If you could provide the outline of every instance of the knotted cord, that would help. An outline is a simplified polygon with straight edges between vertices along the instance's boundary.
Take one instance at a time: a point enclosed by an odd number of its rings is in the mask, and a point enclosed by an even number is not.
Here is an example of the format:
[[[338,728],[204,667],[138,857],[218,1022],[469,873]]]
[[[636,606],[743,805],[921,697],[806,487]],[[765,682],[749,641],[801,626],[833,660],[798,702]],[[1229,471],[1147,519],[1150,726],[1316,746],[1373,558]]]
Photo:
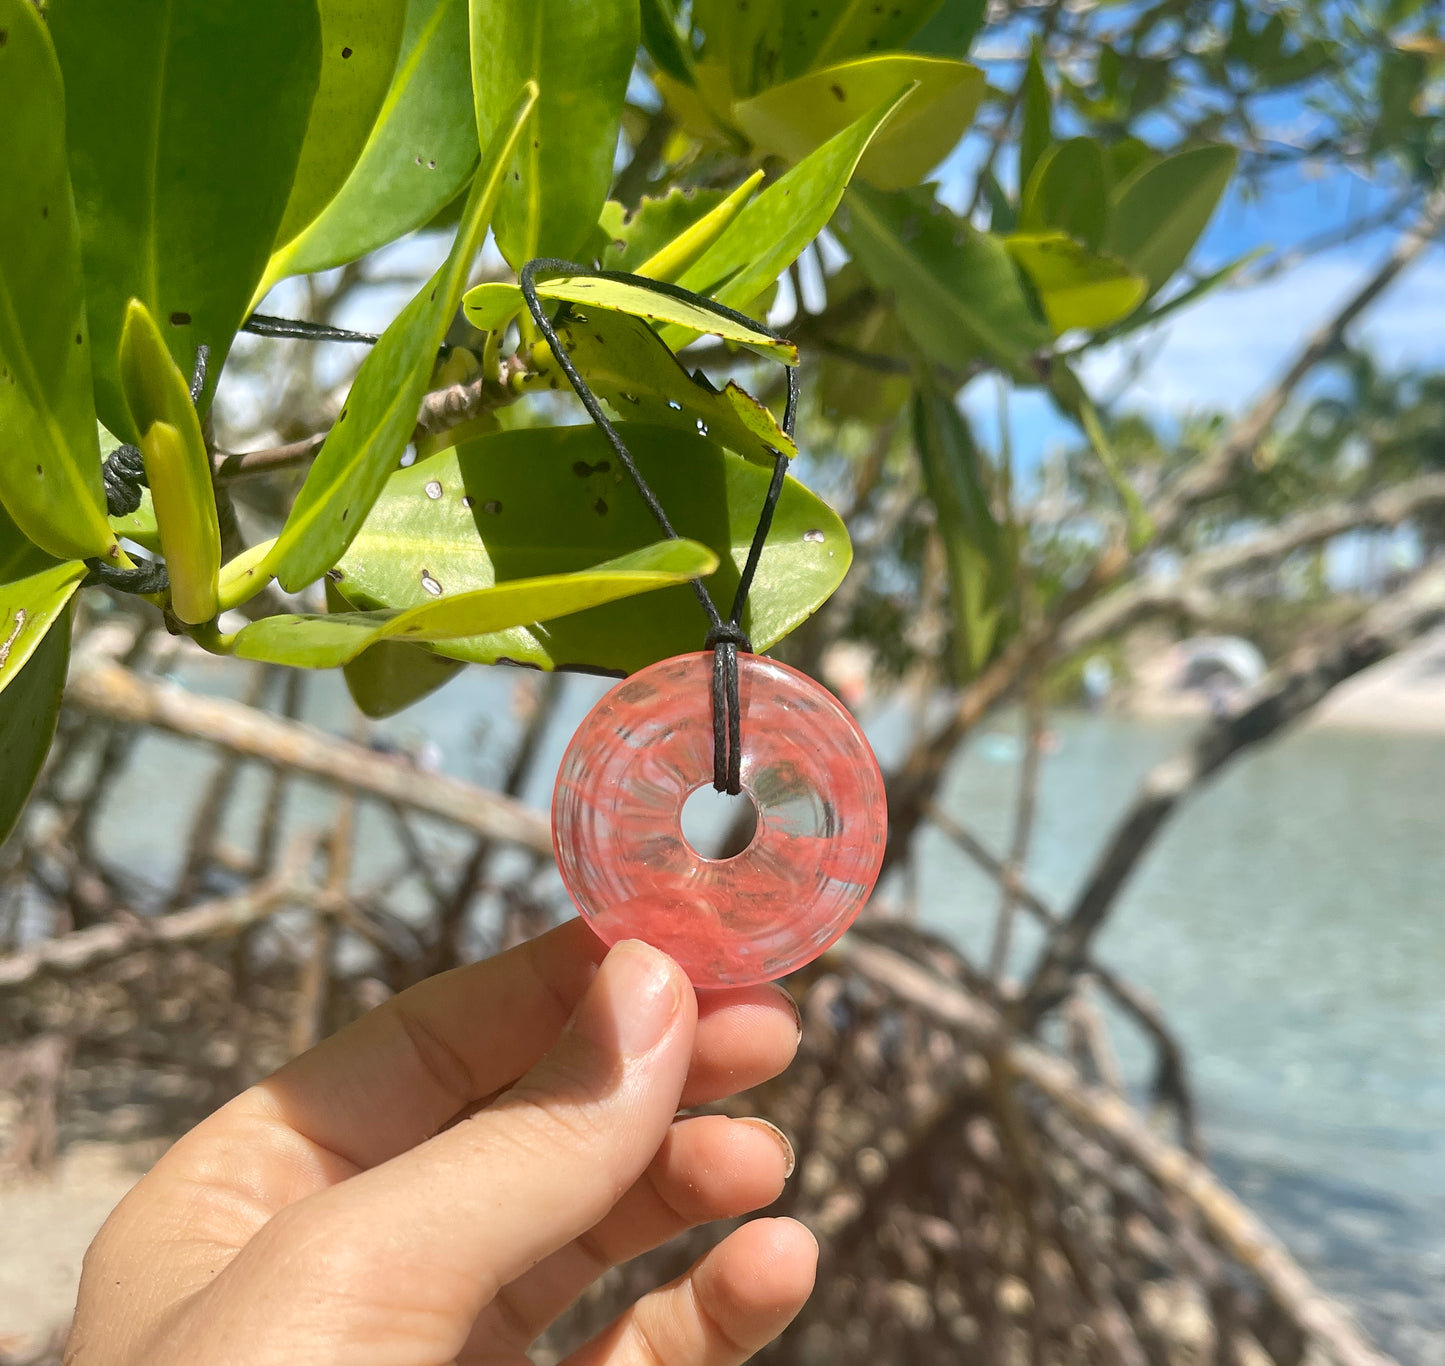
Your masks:
[[[714,652],[712,699],[714,755],[714,788],[736,796],[741,790],[741,717],[738,670],[738,650],[752,652],[752,643],[740,623],[784,482],[788,456],[775,450],[772,476],[728,617],[724,619],[702,579],[693,579],[690,583],[710,624],[703,647]],[[786,338],[741,313],[681,287],[624,272],[593,269],[551,257],[529,260],[519,273],[519,284],[530,314],[593,422],[600,428],[666,538],[678,539],[678,533],[595,394],[576,368],[544,310],[534,280],[538,271],[633,284],[686,302],[781,342]],[[794,433],[799,393],[798,370],[788,366],[788,393],[782,427],[789,439]]]

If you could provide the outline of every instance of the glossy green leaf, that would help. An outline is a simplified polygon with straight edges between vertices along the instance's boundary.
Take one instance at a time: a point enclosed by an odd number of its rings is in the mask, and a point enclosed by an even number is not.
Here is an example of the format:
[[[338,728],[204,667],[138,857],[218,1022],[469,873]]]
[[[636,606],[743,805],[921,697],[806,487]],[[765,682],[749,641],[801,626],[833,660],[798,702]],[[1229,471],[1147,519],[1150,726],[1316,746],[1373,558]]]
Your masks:
[[[226,0],[182,5],[173,0],[51,0],[46,10],[65,78],[70,159],[81,232],[97,407],[106,426],[131,441],[117,371],[120,335],[128,300],[139,297],[165,330],[166,344],[185,375],[192,374],[198,344],[210,346],[208,393],[213,387],[266,264],[290,191],[321,69],[320,21],[314,0]]]
[[[977,231],[941,206],[924,190],[885,195],[862,189],[851,190],[837,227],[851,254],[878,289],[893,296],[900,320],[917,345],[934,361],[963,370],[982,357],[993,362],[1022,382],[1037,383],[1030,357],[1052,339],[1048,327],[1034,313],[1018,271],[1001,238]]]
[[[64,98],[59,67],[43,20],[30,0],[0,0],[0,27],[9,35],[0,50],[0,245],[0,501],[33,542],[63,559],[107,555],[115,541],[107,523],[95,430],[89,338],[82,281],[77,220],[66,159]]]
[[[536,100],[536,86],[530,86],[513,103],[511,119],[500,128],[485,153],[451,251],[441,267],[388,328],[362,364],[341,414],[312,466],[264,568],[292,593],[321,576],[343,554],[409,441],[438,351],[459,304],[468,274],[496,204],[504,171],[525,131]]]
[[[393,79],[404,31],[407,11],[405,0],[318,0],[321,26],[322,60],[319,85],[312,107],[291,191],[277,236],[277,245],[288,243],[317,218],[347,180],[366,144]]]
[[[1002,618],[1011,606],[1015,571],[1012,539],[997,522],[990,504],[982,458],[953,399],[924,378],[913,406],[913,434],[928,494],[937,511],[939,532],[949,566],[950,597],[955,617],[954,638],[956,667],[960,680],[974,676],[987,662],[997,641]]]
[[[1030,181],[1038,162],[1052,142],[1052,99],[1039,51],[1036,45],[1031,52],[1023,77],[1021,125],[1018,158],[1018,184],[1021,191]]]
[[[774,450],[793,457],[798,450],[768,408],[732,382],[717,391],[702,373],[693,377],[644,321],[625,313],[590,308],[584,316],[574,311],[559,322],[558,337],[587,383],[626,419],[698,432],[745,457],[772,467]],[[559,374],[554,368],[550,377],[539,377],[536,384],[558,386]]]
[[[1105,327],[1127,316],[1143,301],[1148,284],[1116,258],[1091,251],[1062,232],[1013,235],[1005,239],[1007,249],[1032,282],[1055,335],[1077,328],[1092,330]]]
[[[280,278],[331,268],[357,259],[432,220],[461,195],[477,163],[478,144],[474,125],[459,113],[470,105],[470,73],[466,0],[408,0],[399,58],[390,83],[365,145],[346,179],[314,221],[272,256],[252,305]]]
[[[1147,280],[1150,295],[1157,291],[1183,266],[1211,218],[1232,177],[1237,157],[1233,147],[1205,146],[1186,151],[1143,166],[1114,190],[1110,228],[1105,247]]]
[[[972,121],[985,86],[983,73],[963,62],[914,54],[888,53],[855,59],[812,71],[769,89],[733,107],[733,120],[759,149],[796,162],[840,132],[862,111],[871,109],[911,83],[917,84],[886,128],[877,133],[857,166],[857,176],[882,189],[904,188],[918,183],[950,153]]]
[[[386,609],[318,615],[275,615],[251,623],[236,633],[233,649],[237,656],[297,667],[334,668],[356,659],[362,652],[383,642],[431,643],[452,641],[541,623],[710,574],[718,563],[715,552],[690,540],[666,540],[580,571],[507,581],[461,593],[442,593],[408,610]]]
[[[897,96],[862,116],[799,163],[745,206],[714,244],[682,277],[679,284],[741,310],[753,303],[820,232],[832,216],[859,161],[872,139],[899,107],[908,92],[900,91]],[[688,335],[683,329],[668,329],[662,336],[676,349]]]
[[[395,474],[340,566],[340,587],[357,606],[405,608],[430,600],[423,572],[446,593],[465,592],[516,578],[571,572],[650,544],[658,528],[599,430],[589,425],[503,432],[469,441]],[[707,585],[726,613],[765,498],[771,471],[729,454],[698,435],[626,422],[619,427],[639,468],[661,501],[678,533],[711,547],[722,559]],[[522,627],[477,639],[434,646],[447,656],[486,663],[508,660],[541,667],[629,672],[669,655],[701,649],[708,623],[690,587],[679,586],[560,619],[540,631]],[[852,556],[845,528],[833,512],[797,481],[787,477],[743,620],[757,649],[765,650],[811,614],[840,583]]]
[[[611,242],[602,259],[603,267],[644,275],[655,280],[676,281],[715,242],[754,193],[764,174],[757,170],[728,195],[720,191],[672,189],[663,199],[644,198],[637,209],[629,213],[612,200],[605,207],[600,221]]]
[[[658,292],[640,284],[582,276],[560,276],[536,282],[539,297],[624,313],[653,322],[677,325],[698,333],[716,335],[787,364],[797,364],[798,352],[794,343],[780,340],[748,324],[725,317],[689,301]]]
[[[1095,139],[1079,137],[1051,146],[1038,160],[1022,195],[1018,225],[1023,232],[1040,233],[1054,228],[1073,237],[1086,248],[1097,249],[1104,240],[1109,224],[1109,170],[1103,145]]]
[[[494,225],[498,248],[515,270],[539,255],[570,260],[587,240],[608,197],[623,103],[639,40],[639,0],[470,0],[472,71],[477,125],[483,146],[508,123],[515,92],[529,79],[541,91],[532,125],[510,165]]]
[[[61,619],[55,621],[18,671],[12,685],[0,694],[0,845],[5,841],[17,823],[49,751],[58,720],[68,665],[71,633],[69,613],[63,609]]]
[[[904,48],[932,17],[959,5],[959,0],[895,0],[888,4],[861,3],[857,0],[811,0],[807,3],[762,5],[778,13],[776,70],[764,84],[770,84],[856,56]],[[747,12],[752,0],[735,0],[738,8]]]
[[[349,693],[360,711],[373,720],[391,716],[436,691],[464,667],[462,663],[436,654],[422,646],[387,640],[377,643],[343,666],[343,675]],[[344,613],[356,610],[329,579],[326,583],[327,612]]]
[[[159,326],[140,300],[129,301],[120,344],[120,383],[132,428],[138,432],[158,532],[169,575],[172,611],[181,622],[193,625],[210,621],[218,611],[218,579],[221,553],[219,528],[207,448],[186,380],[172,360]]]
[[[31,543],[0,507],[0,693],[6,689],[58,619],[87,571],[84,564],[75,560],[56,560]]]

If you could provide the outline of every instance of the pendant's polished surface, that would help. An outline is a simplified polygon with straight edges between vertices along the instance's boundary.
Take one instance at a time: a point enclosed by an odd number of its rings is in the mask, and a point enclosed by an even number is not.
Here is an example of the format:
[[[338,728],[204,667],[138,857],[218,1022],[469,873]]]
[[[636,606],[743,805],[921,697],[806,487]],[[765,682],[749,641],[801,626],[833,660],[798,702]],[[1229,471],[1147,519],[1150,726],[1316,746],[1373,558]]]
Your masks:
[[[799,671],[760,655],[738,655],[742,742],[741,784],[757,808],[757,831],[744,851],[724,860],[704,857],[690,846],[682,831],[682,806],[693,792],[712,783],[712,651],[662,660],[617,684],[583,720],[562,761],[553,798],[553,843],[563,882],[593,929],[607,944],[638,937],[675,957],[697,987],[749,985],[781,977],[817,957],[848,928],[872,892],[885,850],[886,808],[882,778],[871,748],[851,716],[829,692]]]

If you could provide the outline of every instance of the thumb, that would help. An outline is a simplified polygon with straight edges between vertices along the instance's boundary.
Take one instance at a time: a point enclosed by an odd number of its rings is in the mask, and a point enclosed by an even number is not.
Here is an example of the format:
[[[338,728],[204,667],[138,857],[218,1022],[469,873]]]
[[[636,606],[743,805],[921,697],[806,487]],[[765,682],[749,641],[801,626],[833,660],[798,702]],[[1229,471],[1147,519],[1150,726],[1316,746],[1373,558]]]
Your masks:
[[[638,941],[624,941],[610,952],[553,1050],[494,1103],[400,1156],[289,1208],[273,1222],[288,1249],[327,1249],[325,1265],[304,1267],[304,1273],[353,1297],[373,1287],[383,1303],[406,1306],[404,1331],[413,1335],[422,1321],[437,1329],[438,1346],[457,1351],[478,1311],[508,1282],[597,1223],[647,1168],[674,1118],[689,1067],[696,1024],[696,997],[680,968],[669,957]],[[263,1233],[241,1256],[255,1252],[294,1288],[302,1271]]]

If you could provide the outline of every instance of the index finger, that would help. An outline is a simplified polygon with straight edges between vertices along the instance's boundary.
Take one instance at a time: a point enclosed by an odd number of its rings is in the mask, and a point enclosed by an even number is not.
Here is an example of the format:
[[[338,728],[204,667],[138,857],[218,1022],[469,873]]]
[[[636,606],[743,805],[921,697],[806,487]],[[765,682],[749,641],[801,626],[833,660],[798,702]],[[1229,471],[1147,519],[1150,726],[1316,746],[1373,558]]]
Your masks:
[[[221,1110],[195,1133],[218,1137],[217,1128],[237,1120],[254,1142],[254,1120],[276,1122],[357,1170],[379,1165],[432,1136],[454,1117],[518,1080],[551,1048],[590,983],[607,949],[580,920],[572,920],[495,958],[449,971],[405,991],[301,1056]],[[692,1105],[756,1085],[786,1067],[797,1047],[797,1013],[782,988],[766,986],[703,994],[697,1036],[682,1104]]]

